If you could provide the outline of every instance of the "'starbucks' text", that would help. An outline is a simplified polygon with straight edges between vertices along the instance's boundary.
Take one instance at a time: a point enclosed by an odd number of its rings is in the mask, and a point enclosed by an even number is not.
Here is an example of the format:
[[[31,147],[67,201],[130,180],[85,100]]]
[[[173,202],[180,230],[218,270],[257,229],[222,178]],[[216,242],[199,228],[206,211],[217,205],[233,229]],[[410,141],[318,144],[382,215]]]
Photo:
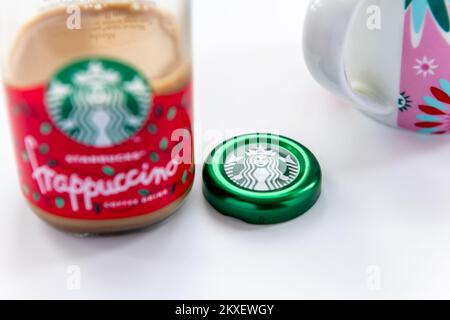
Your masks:
[[[181,160],[177,159],[173,159],[167,163],[165,167],[152,167],[147,163],[142,164],[141,169],[133,169],[123,173],[119,173],[108,179],[99,179],[95,180],[91,177],[81,177],[75,173],[68,175],[58,172],[46,165],[40,165],[37,160],[36,151],[38,148],[38,144],[35,138],[28,135],[25,139],[25,145],[32,169],[32,177],[37,183],[40,192],[44,195],[53,192],[60,194],[66,194],[69,196],[72,210],[76,212],[80,209],[79,198],[83,199],[85,209],[89,211],[93,209],[93,199],[101,196],[106,197],[123,193],[135,187],[142,186],[159,185],[163,182],[176,175]]]

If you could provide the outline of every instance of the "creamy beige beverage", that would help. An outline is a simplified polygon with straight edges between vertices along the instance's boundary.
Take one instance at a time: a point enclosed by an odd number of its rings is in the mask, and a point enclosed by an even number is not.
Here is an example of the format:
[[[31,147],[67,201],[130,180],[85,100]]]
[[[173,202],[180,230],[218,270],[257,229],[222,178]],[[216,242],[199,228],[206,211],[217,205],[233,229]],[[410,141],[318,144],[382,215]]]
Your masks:
[[[52,225],[70,232],[95,233],[125,231],[146,226],[164,219],[178,208],[191,187],[194,174],[193,164],[174,159],[172,150],[176,143],[171,141],[171,133],[180,128],[191,132],[191,85],[190,57],[185,51],[183,33],[172,14],[149,4],[109,4],[81,7],[78,29],[64,7],[43,13],[25,25],[19,33],[9,55],[4,76],[9,98],[11,119],[24,194],[37,214]]]
[[[21,30],[9,58],[6,68],[5,81],[13,86],[26,87],[47,82],[58,69],[69,61],[89,56],[102,56],[131,62],[152,81],[152,87],[164,91],[169,91],[183,85],[189,75],[189,63],[182,54],[180,31],[174,18],[171,14],[149,5],[117,4],[110,3],[97,6],[81,6],[80,29],[69,29],[69,15],[64,8],[55,9],[38,16]]]

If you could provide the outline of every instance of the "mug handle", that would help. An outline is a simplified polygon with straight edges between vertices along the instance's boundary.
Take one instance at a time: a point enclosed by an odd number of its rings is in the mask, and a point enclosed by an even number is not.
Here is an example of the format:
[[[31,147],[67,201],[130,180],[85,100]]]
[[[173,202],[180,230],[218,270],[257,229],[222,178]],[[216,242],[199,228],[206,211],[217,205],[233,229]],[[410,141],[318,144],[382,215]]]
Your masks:
[[[304,30],[303,43],[304,56],[308,67],[315,79],[325,87],[334,92],[349,99],[356,104],[359,109],[367,113],[379,116],[384,116],[390,114],[396,110],[392,105],[380,103],[366,96],[355,93],[350,84],[346,73],[344,55],[346,43],[356,15],[363,2],[359,0],[311,0],[309,4]]]

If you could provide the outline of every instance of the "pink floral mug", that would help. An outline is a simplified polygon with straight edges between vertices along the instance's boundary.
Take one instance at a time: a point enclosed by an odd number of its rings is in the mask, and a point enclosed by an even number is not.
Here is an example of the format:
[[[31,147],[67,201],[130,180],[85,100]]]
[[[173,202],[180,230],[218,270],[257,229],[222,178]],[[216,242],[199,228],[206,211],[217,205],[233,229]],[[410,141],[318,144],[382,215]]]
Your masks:
[[[324,87],[347,98],[365,113],[386,124],[422,133],[435,134],[443,134],[450,133],[450,27],[449,10],[450,0],[312,0],[309,5],[304,34],[304,54],[308,67],[312,74]]]

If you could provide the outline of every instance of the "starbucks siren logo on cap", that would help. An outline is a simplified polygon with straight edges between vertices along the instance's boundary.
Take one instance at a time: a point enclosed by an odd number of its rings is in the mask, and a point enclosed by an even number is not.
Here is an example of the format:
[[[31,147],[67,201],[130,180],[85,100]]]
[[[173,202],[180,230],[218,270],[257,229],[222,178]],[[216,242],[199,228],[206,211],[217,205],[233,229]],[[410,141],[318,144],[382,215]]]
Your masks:
[[[55,123],[66,135],[83,144],[95,147],[110,147],[126,141],[141,129],[151,110],[151,89],[145,78],[132,68],[116,61],[101,59],[90,59],[76,62],[62,69],[54,76],[49,85],[46,94],[46,98],[49,113]]]
[[[217,146],[210,154],[203,168],[203,193],[208,202],[221,213],[254,224],[271,224],[285,222],[298,217],[309,210],[317,201],[321,192],[321,169],[317,159],[308,149],[299,143],[286,137],[271,134],[255,133],[234,137]]]
[[[300,165],[293,155],[286,149],[278,147],[259,144],[260,145],[256,145],[238,148],[235,153],[228,154],[224,167],[227,177],[240,187],[254,191],[275,191],[286,187],[296,179],[300,170]]]

